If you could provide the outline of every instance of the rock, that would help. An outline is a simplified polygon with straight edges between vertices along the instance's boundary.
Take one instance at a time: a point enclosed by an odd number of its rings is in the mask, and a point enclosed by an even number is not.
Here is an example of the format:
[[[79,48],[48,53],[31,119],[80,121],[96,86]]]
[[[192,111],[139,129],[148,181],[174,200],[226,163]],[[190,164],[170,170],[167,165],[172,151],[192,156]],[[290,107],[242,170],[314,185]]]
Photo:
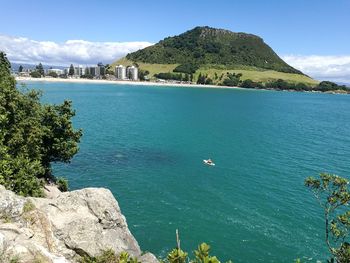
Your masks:
[[[0,201],[0,218],[4,221],[10,221],[18,219],[22,212],[25,201],[26,200],[22,197],[18,196],[14,193],[10,191],[6,191],[4,187],[0,185],[0,194],[1,192]]]
[[[56,185],[46,185],[44,188],[44,194],[46,198],[53,199],[58,197],[61,193],[61,192]]]
[[[5,243],[5,237],[1,232],[0,234],[0,255],[2,255],[5,249],[6,244]]]
[[[136,240],[130,232],[124,217],[115,198],[109,190],[101,188],[90,188],[69,192],[56,192],[48,198],[26,198],[18,196],[0,186],[0,217],[7,219],[0,221],[0,248],[6,258],[17,255],[26,262],[38,261],[38,257],[44,262],[64,263],[71,262],[77,262],[82,256],[97,256],[107,249],[111,249],[117,254],[125,251],[134,257],[138,257],[141,262],[155,263],[159,261],[150,252],[141,256],[141,250]]]
[[[147,253],[145,254],[140,257],[139,256],[139,260],[142,262],[153,263],[159,263],[159,262],[155,256],[151,253]]]

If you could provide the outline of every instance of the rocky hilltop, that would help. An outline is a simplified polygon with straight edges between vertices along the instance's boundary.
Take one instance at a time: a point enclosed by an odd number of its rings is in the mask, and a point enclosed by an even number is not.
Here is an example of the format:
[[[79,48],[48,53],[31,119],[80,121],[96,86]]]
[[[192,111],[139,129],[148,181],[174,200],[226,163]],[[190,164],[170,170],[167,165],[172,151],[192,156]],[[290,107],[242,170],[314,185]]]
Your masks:
[[[60,263],[77,262],[84,256],[94,257],[111,248],[117,254],[126,251],[131,255],[138,258],[140,262],[159,262],[152,253],[142,254],[139,245],[129,230],[124,216],[121,212],[117,201],[109,190],[101,188],[90,188],[62,193],[50,187],[50,193],[48,198],[21,197],[6,189],[0,185],[0,262],[9,262],[14,258],[19,262],[41,262]]]

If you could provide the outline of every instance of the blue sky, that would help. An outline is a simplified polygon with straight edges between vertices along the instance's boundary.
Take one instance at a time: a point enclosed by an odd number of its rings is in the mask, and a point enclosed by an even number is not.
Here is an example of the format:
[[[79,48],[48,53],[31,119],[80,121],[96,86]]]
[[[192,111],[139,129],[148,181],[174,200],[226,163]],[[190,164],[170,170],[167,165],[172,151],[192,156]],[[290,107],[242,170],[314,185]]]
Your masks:
[[[76,0],[43,1],[37,0],[28,1],[18,0],[0,0],[0,4],[2,11],[0,18],[0,35],[8,37],[22,37],[39,42],[48,41],[56,43],[60,45],[69,40],[82,40],[90,42],[140,42],[155,43],[167,36],[179,34],[198,25],[205,25],[228,29],[235,32],[247,32],[261,36],[279,55],[299,58],[312,56],[321,57],[350,57],[350,0],[272,0],[268,1],[258,0],[215,0],[190,1],[180,0],[176,1],[156,0],[141,1],[115,0],[94,1],[86,0],[82,1]],[[4,47],[5,40],[0,39],[0,49],[8,50]],[[148,45],[144,44],[136,47],[142,47]]]

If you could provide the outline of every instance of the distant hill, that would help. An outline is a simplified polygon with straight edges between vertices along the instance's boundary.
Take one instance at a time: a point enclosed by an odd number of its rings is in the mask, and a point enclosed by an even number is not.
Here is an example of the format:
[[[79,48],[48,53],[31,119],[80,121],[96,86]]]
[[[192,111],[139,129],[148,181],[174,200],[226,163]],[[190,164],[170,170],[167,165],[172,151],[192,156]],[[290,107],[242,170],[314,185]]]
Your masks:
[[[34,68],[38,65],[36,64],[19,63],[11,62],[11,69],[12,71],[17,72],[20,65],[25,69],[36,69]],[[53,68],[58,69],[62,69],[67,68],[63,66],[47,65],[43,64],[43,68],[46,69]]]
[[[197,27],[175,37],[168,37],[154,45],[127,55],[126,58],[133,61],[138,61],[146,63],[169,64],[178,64],[193,63],[201,65],[212,64],[217,64],[231,66],[238,65],[251,66],[266,69],[276,70],[281,72],[303,74],[290,66],[285,62],[259,37],[251,34],[241,33],[236,33],[226,30],[207,27]]]
[[[156,44],[132,53],[127,54],[127,56],[113,63],[112,66],[119,64],[129,65],[137,63],[141,69],[149,71],[151,79],[156,74],[170,72],[175,72],[192,73],[195,81],[198,78],[200,73],[210,77],[214,80],[214,84],[218,84],[219,80],[215,81],[216,77],[229,72],[234,72],[243,74],[242,79],[250,78],[254,80],[263,82],[280,78],[292,82],[303,82],[313,85],[318,82],[306,76],[300,71],[292,67],[285,62],[259,37],[255,35],[244,33],[237,33],[227,30],[208,27],[195,27],[195,28],[177,36],[165,38]]]

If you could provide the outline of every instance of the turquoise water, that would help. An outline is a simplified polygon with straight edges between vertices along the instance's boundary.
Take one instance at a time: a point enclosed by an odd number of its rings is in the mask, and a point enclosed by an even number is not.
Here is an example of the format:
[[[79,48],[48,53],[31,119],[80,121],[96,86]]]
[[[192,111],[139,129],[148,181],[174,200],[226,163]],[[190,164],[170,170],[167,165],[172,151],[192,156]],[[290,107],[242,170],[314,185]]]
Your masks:
[[[28,87],[37,87],[44,91],[43,101],[57,103],[67,99],[73,100],[77,115],[74,120],[75,126],[83,128],[84,132],[80,151],[69,165],[54,165],[55,175],[68,177],[72,189],[87,187],[108,187],[117,198],[131,230],[139,242],[141,248],[163,257],[175,244],[175,229],[179,228],[182,247],[191,252],[202,240],[212,245],[212,250],[222,261],[231,259],[235,262],[289,262],[298,257],[314,262],[318,259],[324,261],[327,254],[324,242],[322,212],[313,196],[303,185],[304,178],[325,171],[348,177],[350,170],[350,96],[338,95],[246,90],[131,86],[99,84],[49,83],[28,83]],[[202,160],[210,156],[216,163],[215,168],[203,165]]]

